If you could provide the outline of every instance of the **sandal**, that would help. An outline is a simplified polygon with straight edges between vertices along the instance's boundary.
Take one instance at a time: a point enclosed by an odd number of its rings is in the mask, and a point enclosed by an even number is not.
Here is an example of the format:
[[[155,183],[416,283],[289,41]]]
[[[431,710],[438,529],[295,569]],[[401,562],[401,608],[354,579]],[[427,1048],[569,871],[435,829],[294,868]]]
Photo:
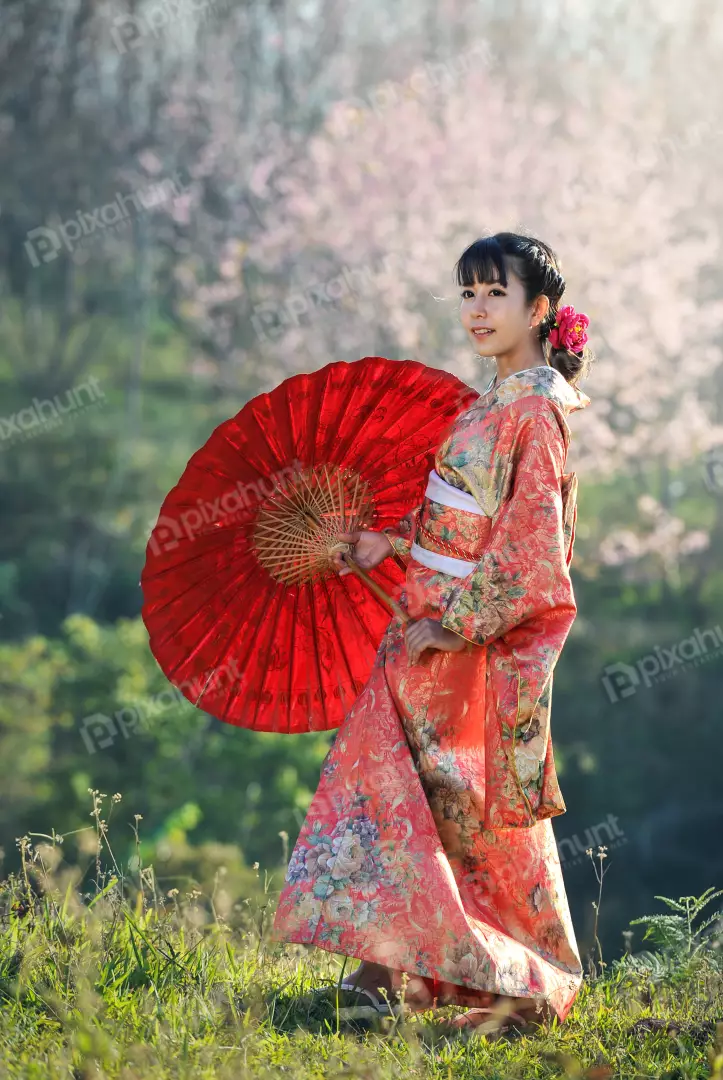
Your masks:
[[[381,995],[371,989],[360,987],[351,982],[351,976],[338,984],[339,991],[352,992],[366,997],[368,1004],[360,1004],[338,1008],[339,1016],[345,1019],[356,1019],[382,1016],[389,1017],[398,1017],[401,1013],[401,1006],[392,998],[391,1003],[387,1002]],[[337,985],[324,988],[319,993],[325,996],[337,989]]]
[[[339,989],[355,992],[366,996],[372,1005],[357,1005],[339,1009],[339,1016],[347,1019],[351,1019],[380,1016],[398,1017],[401,1012],[401,1006],[395,1001],[387,1002],[381,994],[369,988],[365,988],[354,985],[348,978],[341,982]]]

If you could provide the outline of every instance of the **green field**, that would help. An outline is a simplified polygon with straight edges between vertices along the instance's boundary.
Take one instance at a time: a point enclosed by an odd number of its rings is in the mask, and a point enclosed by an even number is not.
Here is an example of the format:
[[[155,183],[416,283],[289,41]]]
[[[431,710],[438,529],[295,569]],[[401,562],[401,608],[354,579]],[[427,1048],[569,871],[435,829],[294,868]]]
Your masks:
[[[720,915],[704,910],[722,894],[709,889],[702,896],[665,900],[667,914],[640,917],[651,948],[607,964],[600,952],[586,958],[586,979],[571,1013],[561,1026],[556,1020],[532,1034],[512,1033],[496,1037],[470,1033],[446,1034],[435,1020],[462,1011],[452,1007],[424,1013],[405,1012],[399,1019],[350,1019],[340,1016],[339,1007],[350,1003],[334,987],[355,963],[317,949],[269,941],[275,894],[255,869],[254,886],[245,897],[228,892],[223,866],[216,871],[213,887],[160,890],[152,865],[143,866],[139,857],[132,871],[124,872],[115,859],[102,793],[91,791],[92,842],[87,869],[65,863],[62,838],[54,833],[18,838],[22,868],[0,884],[0,1075],[9,1080],[213,1078],[277,1077],[444,1078],[540,1077],[723,1078],[723,974]],[[601,887],[596,904],[602,903],[602,851],[589,854]]]

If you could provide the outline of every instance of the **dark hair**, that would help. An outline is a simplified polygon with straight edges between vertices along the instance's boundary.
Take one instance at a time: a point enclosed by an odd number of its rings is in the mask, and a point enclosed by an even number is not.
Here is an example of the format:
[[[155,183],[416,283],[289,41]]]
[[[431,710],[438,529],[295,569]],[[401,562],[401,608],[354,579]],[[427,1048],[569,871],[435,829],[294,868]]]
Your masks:
[[[593,356],[587,344],[579,353],[563,348],[553,348],[548,339],[555,322],[560,302],[565,289],[565,281],[558,258],[549,246],[534,237],[508,232],[501,232],[492,236],[478,239],[465,250],[455,266],[456,283],[460,286],[498,281],[507,287],[507,259],[510,259],[510,269],[523,283],[527,304],[532,303],[541,293],[550,299],[550,307],[547,317],[540,323],[539,334],[543,349],[547,346],[549,364],[560,372],[569,383],[574,384],[588,372]]]

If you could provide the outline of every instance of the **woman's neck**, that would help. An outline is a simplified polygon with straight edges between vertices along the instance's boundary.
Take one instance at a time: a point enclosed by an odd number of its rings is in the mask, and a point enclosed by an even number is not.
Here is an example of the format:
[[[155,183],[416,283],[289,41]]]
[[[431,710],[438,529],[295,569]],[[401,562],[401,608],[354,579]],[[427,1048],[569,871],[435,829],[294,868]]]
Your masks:
[[[516,372],[523,371],[533,367],[547,365],[547,361],[542,346],[537,342],[537,347],[515,350],[495,358],[497,372],[495,385]]]

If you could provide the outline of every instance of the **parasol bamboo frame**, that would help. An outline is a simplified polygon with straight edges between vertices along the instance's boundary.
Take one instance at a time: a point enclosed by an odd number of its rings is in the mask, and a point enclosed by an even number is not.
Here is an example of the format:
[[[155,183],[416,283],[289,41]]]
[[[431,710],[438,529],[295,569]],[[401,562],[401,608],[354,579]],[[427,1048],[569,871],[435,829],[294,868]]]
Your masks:
[[[390,610],[406,624],[410,617],[400,605],[357,564],[352,555],[353,544],[337,540],[339,533],[370,529],[376,511],[370,488],[357,471],[335,465],[322,464],[294,470],[291,476],[279,481],[260,509],[253,533],[252,542],[259,562],[274,579],[286,585],[299,584],[337,573],[332,557],[339,552],[343,561]]]

